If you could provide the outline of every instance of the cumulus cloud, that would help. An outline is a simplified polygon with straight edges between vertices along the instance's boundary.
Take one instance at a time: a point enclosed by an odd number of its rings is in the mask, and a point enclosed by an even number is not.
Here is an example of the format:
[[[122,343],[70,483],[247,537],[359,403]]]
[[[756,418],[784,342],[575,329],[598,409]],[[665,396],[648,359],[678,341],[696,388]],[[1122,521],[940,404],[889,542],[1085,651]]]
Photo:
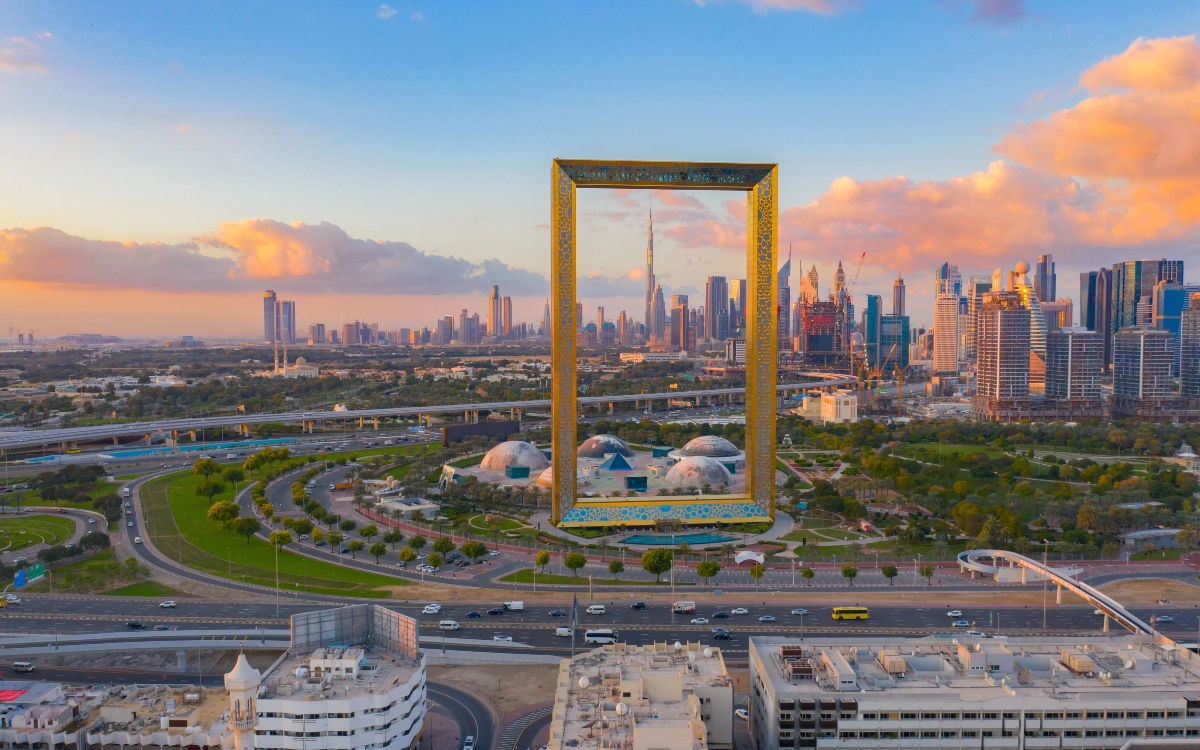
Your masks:
[[[457,294],[488,291],[494,283],[513,296],[544,294],[549,286],[544,276],[494,259],[477,262],[425,253],[407,243],[353,238],[335,224],[282,223],[265,218],[223,223],[215,233],[181,244],[117,242],[86,239],[51,228],[0,230],[0,277],[7,280],[87,287],[177,291],[238,291],[256,289],[268,283],[286,284],[290,291],[313,293],[408,294]]]
[[[376,12],[377,17],[384,20],[390,19],[397,15],[399,11],[396,9],[386,4],[382,4],[378,8]]]
[[[726,2],[735,2],[750,6],[755,12],[780,11],[805,11],[825,15],[831,15],[847,8],[856,7],[857,3],[853,0],[693,0],[698,5],[722,4]]]

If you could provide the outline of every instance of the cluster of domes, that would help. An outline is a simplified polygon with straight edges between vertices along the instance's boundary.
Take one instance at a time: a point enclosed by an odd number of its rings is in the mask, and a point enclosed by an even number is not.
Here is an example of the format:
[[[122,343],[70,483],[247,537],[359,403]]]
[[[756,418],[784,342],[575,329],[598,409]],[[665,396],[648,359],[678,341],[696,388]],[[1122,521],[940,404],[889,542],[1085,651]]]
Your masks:
[[[577,457],[584,458],[603,459],[606,455],[617,453],[627,457],[633,456],[633,452],[625,441],[613,435],[600,434],[589,438],[582,443],[577,451]]]
[[[689,456],[681,460],[670,469],[666,476],[666,483],[673,487],[700,487],[705,484],[712,486],[729,486],[732,482],[732,475],[724,465],[715,459],[707,456]]]
[[[701,435],[688,442],[685,446],[676,452],[679,456],[688,457],[702,456],[715,458],[728,457],[737,457],[741,455],[741,451],[730,441],[722,437],[714,435]]]
[[[506,441],[490,449],[479,464],[482,469],[490,471],[503,472],[508,466],[527,467],[532,471],[546,469],[550,464],[542,451],[530,443],[523,441]]]

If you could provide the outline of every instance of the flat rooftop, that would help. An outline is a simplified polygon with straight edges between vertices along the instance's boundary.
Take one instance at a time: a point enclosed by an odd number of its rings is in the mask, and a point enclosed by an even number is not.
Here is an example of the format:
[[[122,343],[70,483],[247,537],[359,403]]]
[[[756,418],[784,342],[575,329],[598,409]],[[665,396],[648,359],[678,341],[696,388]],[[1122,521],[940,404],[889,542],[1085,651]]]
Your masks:
[[[386,694],[397,685],[407,683],[421,667],[421,661],[392,652],[368,646],[330,646],[302,655],[290,654],[262,679],[267,689],[262,699],[301,700],[313,701],[326,699],[349,700],[365,696]],[[329,669],[329,665],[348,665],[352,663],[358,665],[352,676]]]
[[[879,698],[890,703],[935,700],[989,701],[1015,698],[1060,701],[1110,700],[1117,697],[1123,702],[1200,698],[1200,670],[1193,655],[1167,641],[1132,635],[1112,637],[930,638],[875,637],[799,639],[775,636],[750,638],[751,658],[761,665],[764,675],[782,695],[831,699],[839,692],[865,703]]]

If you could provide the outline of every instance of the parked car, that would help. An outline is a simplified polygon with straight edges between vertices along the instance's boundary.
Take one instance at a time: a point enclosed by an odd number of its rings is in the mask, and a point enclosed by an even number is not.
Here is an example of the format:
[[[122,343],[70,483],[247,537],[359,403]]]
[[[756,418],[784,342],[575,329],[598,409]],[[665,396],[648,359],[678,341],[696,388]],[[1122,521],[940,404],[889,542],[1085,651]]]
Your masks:
[[[735,710],[735,717],[744,721],[748,721],[748,710],[740,708]]]

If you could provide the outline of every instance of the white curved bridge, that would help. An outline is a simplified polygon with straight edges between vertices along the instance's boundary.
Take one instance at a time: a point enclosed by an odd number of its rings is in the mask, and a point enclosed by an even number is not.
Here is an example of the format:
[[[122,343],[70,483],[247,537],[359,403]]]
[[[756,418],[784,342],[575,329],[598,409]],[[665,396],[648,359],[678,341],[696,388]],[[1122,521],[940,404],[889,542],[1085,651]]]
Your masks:
[[[1050,567],[1036,560],[1014,552],[1002,550],[977,549],[960,552],[957,559],[961,569],[995,576],[1000,570],[999,561],[1006,561],[1011,565],[1035,572],[1058,585],[1058,599],[1061,604],[1061,590],[1065,588],[1079,596],[1099,610],[1105,616],[1104,631],[1108,631],[1110,618],[1131,632],[1149,635],[1154,634],[1154,628],[1129,612],[1118,602],[1089,585],[1075,580],[1058,569]],[[984,559],[991,559],[991,563],[979,562]]]

